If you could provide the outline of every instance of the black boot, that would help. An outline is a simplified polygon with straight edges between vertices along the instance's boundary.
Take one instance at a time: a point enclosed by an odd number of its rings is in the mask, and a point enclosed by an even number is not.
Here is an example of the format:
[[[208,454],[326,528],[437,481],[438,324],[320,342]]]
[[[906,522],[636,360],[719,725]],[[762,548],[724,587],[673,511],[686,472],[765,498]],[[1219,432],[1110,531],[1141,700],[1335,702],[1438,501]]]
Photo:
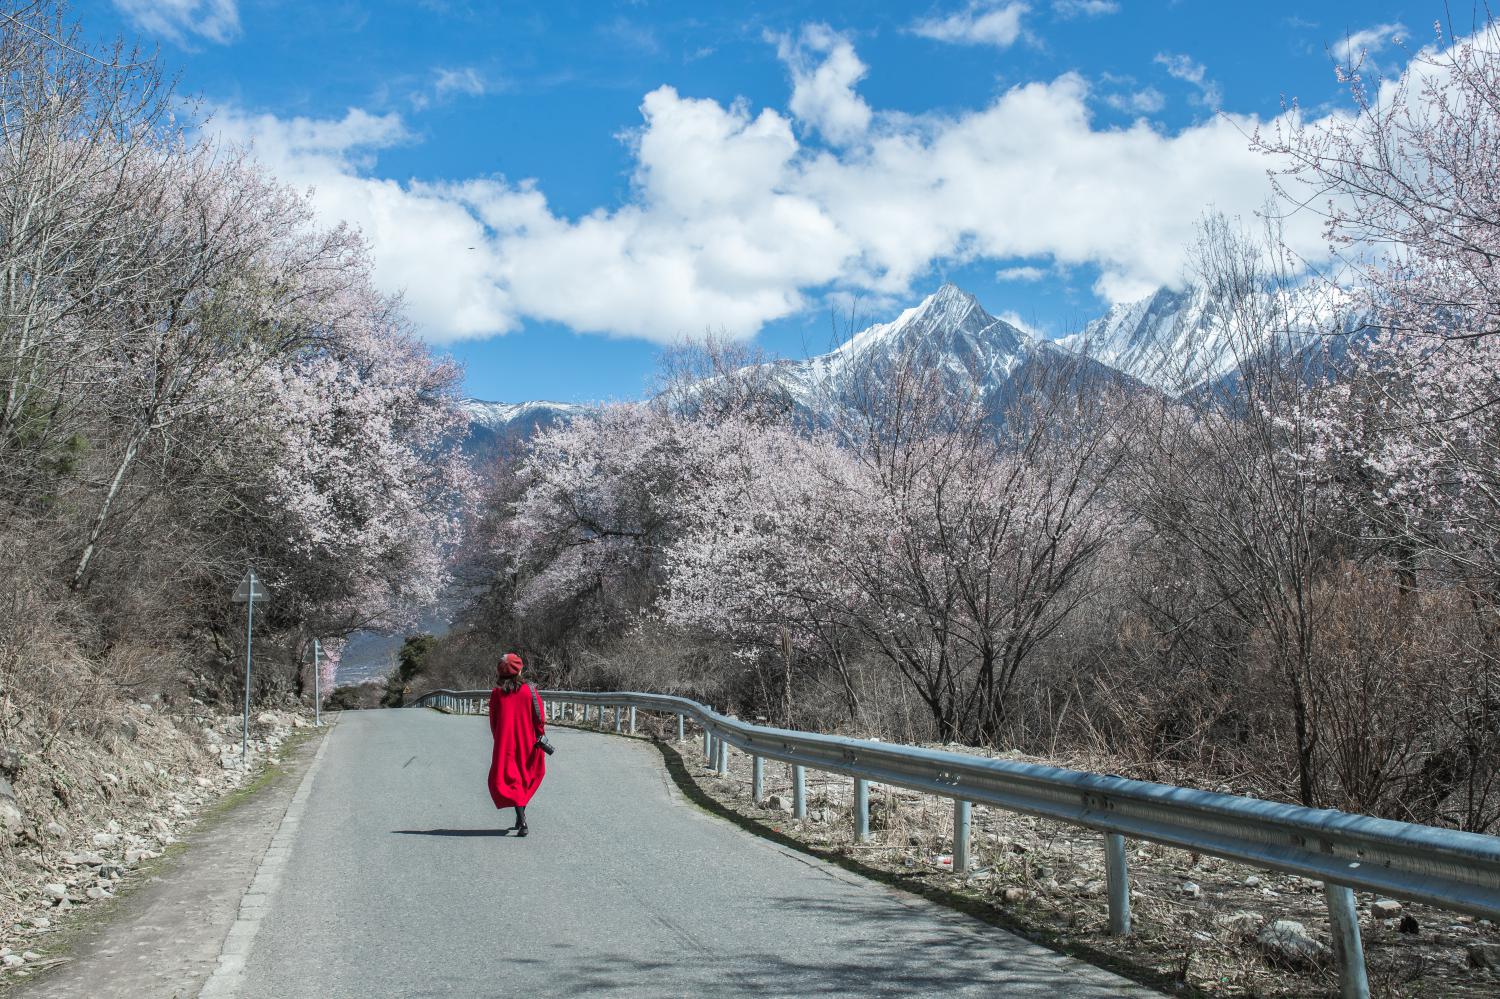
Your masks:
[[[525,806],[517,806],[515,810],[516,812],[516,823],[515,827],[517,837],[523,837],[527,836],[529,831],[525,815]]]

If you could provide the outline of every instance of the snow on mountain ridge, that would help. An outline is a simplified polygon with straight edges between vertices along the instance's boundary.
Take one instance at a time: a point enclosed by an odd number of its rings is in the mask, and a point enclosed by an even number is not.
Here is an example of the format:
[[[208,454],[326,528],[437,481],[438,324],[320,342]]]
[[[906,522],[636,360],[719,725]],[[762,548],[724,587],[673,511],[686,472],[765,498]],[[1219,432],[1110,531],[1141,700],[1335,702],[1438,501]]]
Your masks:
[[[839,408],[855,404],[860,380],[880,377],[908,359],[933,368],[960,394],[976,393],[989,402],[1000,402],[1018,389],[1017,375],[1025,365],[1083,361],[1092,370],[1109,369],[1170,395],[1183,396],[1232,373],[1241,357],[1277,345],[1299,349],[1327,329],[1355,330],[1361,324],[1347,314],[1347,302],[1312,284],[1280,293],[1286,300],[1262,302],[1258,308],[1290,329],[1274,331],[1254,343],[1239,342],[1226,319],[1226,304],[1204,287],[1162,288],[1138,301],[1115,304],[1077,333],[1047,341],[987,312],[975,296],[948,282],[927,297],[887,322],[871,324],[828,353],[803,360],[769,362],[770,376],[796,408],[815,420],[828,418]],[[542,401],[500,403],[469,399],[462,404],[473,425],[490,434],[511,433],[525,437],[539,427],[588,412],[590,406]]]
[[[848,390],[852,386],[840,384],[862,370],[892,366],[906,354],[938,360],[954,374],[981,380],[1006,377],[1039,342],[1014,326],[987,313],[973,295],[948,282],[917,305],[903,311],[892,322],[872,324],[829,353],[781,367],[782,379],[800,383],[799,387]]]
[[[471,423],[480,425],[490,430],[501,430],[520,420],[540,416],[562,416],[570,418],[588,410],[588,406],[542,400],[533,400],[516,403],[506,403],[467,398],[460,401],[460,407],[468,417]]]
[[[1088,323],[1081,332],[1058,339],[1060,346],[1085,355],[1171,395],[1183,395],[1232,374],[1241,361],[1269,349],[1300,350],[1316,342],[1323,333],[1353,333],[1364,325],[1363,318],[1351,312],[1348,297],[1317,283],[1264,292],[1250,304],[1268,327],[1251,337],[1229,320],[1227,302],[1207,288],[1193,285],[1181,291],[1163,288],[1137,301],[1113,305],[1105,315]]]

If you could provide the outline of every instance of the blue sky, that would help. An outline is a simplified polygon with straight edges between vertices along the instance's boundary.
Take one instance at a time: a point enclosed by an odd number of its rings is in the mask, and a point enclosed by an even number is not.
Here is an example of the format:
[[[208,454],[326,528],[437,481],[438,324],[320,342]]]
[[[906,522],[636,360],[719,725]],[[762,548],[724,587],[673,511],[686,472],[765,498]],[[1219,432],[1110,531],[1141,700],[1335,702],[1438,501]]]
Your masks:
[[[597,2],[487,3],[452,0],[293,3],[288,0],[91,0],[74,8],[92,34],[136,36],[156,46],[224,142],[253,142],[258,157],[291,184],[310,187],[323,218],[350,220],[367,232],[383,287],[406,292],[409,311],[433,346],[466,362],[468,392],[485,399],[586,401],[640,396],[663,344],[714,328],[786,357],[824,351],[847,327],[884,319],[950,279],[977,294],[989,310],[1059,336],[1109,307],[1181,278],[1194,222],[1210,207],[1245,217],[1265,201],[1265,160],[1248,151],[1245,133],[1278,117],[1286,97],[1318,116],[1343,106],[1332,65],[1350,49],[1370,70],[1392,72],[1431,39],[1440,4],[1223,2],[1216,0],[946,0],[934,4]],[[1312,260],[1319,254],[1316,220],[1293,219],[1289,237]]]

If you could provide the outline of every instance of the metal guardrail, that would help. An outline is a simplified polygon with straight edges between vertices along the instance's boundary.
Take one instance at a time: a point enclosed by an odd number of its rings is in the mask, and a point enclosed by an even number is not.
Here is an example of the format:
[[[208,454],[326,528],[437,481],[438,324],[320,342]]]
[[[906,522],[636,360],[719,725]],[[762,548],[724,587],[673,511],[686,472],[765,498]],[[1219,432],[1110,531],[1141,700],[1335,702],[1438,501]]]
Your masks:
[[[805,769],[848,775],[854,779],[856,839],[868,839],[868,788],[871,781],[950,798],[955,802],[954,872],[968,871],[970,806],[977,803],[1083,826],[1103,833],[1111,933],[1129,934],[1130,924],[1126,838],[1151,841],[1323,882],[1344,997],[1367,997],[1368,990],[1354,894],[1355,889],[1500,920],[1500,837],[1496,837],[1009,760],[752,725],[685,698],[634,692],[541,691],[550,718],[587,721],[591,708],[602,725],[605,709],[612,709],[615,730],[635,730],[637,709],[677,716],[679,741],[690,718],[703,730],[706,763],[727,775],[729,746],[753,755],[753,794],[760,801],[764,759],[782,761],[793,766],[794,815],[806,817]],[[490,692],[437,690],[423,695],[414,704],[461,712],[483,710]]]

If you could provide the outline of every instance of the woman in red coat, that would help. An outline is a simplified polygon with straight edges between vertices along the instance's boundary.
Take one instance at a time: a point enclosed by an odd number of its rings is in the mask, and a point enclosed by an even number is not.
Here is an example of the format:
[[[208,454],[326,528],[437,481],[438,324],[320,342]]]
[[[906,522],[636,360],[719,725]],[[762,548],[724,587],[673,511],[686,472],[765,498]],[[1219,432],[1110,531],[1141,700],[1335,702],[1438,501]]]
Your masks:
[[[489,792],[497,808],[515,807],[516,813],[515,831],[519,837],[529,833],[524,810],[543,779],[545,771],[545,754],[537,742],[545,734],[544,713],[539,695],[520,679],[524,664],[519,656],[508,652],[497,664],[498,685],[492,689],[489,705],[489,723],[493,741],[492,761],[488,779]]]

